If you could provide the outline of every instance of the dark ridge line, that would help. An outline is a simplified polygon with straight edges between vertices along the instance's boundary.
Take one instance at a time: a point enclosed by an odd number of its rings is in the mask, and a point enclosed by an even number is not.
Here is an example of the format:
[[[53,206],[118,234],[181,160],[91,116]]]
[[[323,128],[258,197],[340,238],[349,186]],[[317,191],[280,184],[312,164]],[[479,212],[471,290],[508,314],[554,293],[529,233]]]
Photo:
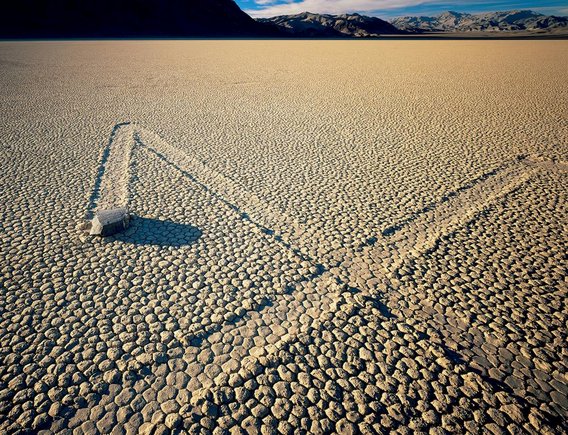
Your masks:
[[[410,214],[407,218],[396,224],[388,227],[381,232],[382,236],[387,238],[392,236],[403,229],[406,226],[418,219],[420,216],[429,212],[465,191],[470,189],[503,171],[508,165],[502,165],[468,182],[462,186],[442,196],[440,200],[429,204],[417,211]],[[516,162],[522,161],[527,157],[523,156],[520,156],[515,159]]]
[[[86,210],[85,217],[88,220],[92,219],[94,215],[94,211],[100,198],[100,190],[104,174],[105,174],[107,161],[110,155],[111,147],[119,130],[123,126],[130,125],[130,122],[123,122],[115,125],[112,130],[108,142],[103,151],[99,165],[99,166],[91,194],[89,198]]]

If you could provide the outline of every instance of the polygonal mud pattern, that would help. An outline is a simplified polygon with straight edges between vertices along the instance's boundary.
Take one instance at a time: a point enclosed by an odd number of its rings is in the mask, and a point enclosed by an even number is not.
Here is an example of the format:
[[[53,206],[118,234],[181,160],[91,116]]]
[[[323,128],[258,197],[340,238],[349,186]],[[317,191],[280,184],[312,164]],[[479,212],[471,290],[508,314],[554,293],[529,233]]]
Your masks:
[[[566,195],[567,125],[559,121],[567,114],[565,53],[556,42],[478,43],[432,42],[313,43],[241,41],[146,42],[0,43],[2,66],[0,96],[10,110],[3,119],[0,152],[5,164],[1,177],[0,348],[0,430],[93,433],[192,431],[331,432],[499,432],[562,433],[566,414]],[[133,156],[126,167],[116,158],[116,181],[127,181],[117,197],[126,199],[136,216],[129,231],[110,239],[82,240],[74,227],[84,216],[109,133],[119,120],[132,120]]]

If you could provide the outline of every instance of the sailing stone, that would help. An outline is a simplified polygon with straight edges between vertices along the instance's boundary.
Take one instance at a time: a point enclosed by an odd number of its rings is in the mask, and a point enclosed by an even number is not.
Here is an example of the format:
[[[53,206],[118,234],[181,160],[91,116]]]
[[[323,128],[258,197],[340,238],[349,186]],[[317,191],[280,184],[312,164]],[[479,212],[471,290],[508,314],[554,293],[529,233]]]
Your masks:
[[[91,235],[106,237],[106,236],[110,236],[125,230],[129,227],[130,216],[126,208],[113,208],[115,209],[100,210],[95,213],[90,231]]]

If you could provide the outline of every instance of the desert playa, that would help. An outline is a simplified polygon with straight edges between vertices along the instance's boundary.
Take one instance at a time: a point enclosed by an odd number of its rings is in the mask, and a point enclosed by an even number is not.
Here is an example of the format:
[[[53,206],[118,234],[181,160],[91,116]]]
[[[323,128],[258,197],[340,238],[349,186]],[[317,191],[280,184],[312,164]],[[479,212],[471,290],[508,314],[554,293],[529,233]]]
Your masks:
[[[564,433],[568,410],[567,346],[568,138],[568,45],[567,41],[347,41],[196,40],[190,41],[134,41],[0,42],[0,159],[0,432],[7,433],[368,433]],[[98,210],[112,206],[127,207],[132,216],[128,229],[108,238],[87,236],[84,225]]]

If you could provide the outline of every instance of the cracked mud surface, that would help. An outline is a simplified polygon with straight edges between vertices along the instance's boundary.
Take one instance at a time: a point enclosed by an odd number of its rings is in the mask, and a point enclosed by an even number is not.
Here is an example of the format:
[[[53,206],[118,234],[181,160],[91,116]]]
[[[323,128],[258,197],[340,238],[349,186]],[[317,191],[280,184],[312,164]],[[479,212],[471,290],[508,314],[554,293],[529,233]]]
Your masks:
[[[13,61],[0,72],[0,93],[7,108],[0,129],[0,152],[2,157],[0,299],[0,432],[139,433],[198,432],[231,433],[340,433],[413,432],[564,433],[562,423],[568,417],[566,272],[568,152],[566,47],[563,42],[462,41],[344,42],[219,41],[0,43],[0,58]],[[128,231],[108,239],[86,238],[77,228],[97,207],[128,206],[135,216]]]

